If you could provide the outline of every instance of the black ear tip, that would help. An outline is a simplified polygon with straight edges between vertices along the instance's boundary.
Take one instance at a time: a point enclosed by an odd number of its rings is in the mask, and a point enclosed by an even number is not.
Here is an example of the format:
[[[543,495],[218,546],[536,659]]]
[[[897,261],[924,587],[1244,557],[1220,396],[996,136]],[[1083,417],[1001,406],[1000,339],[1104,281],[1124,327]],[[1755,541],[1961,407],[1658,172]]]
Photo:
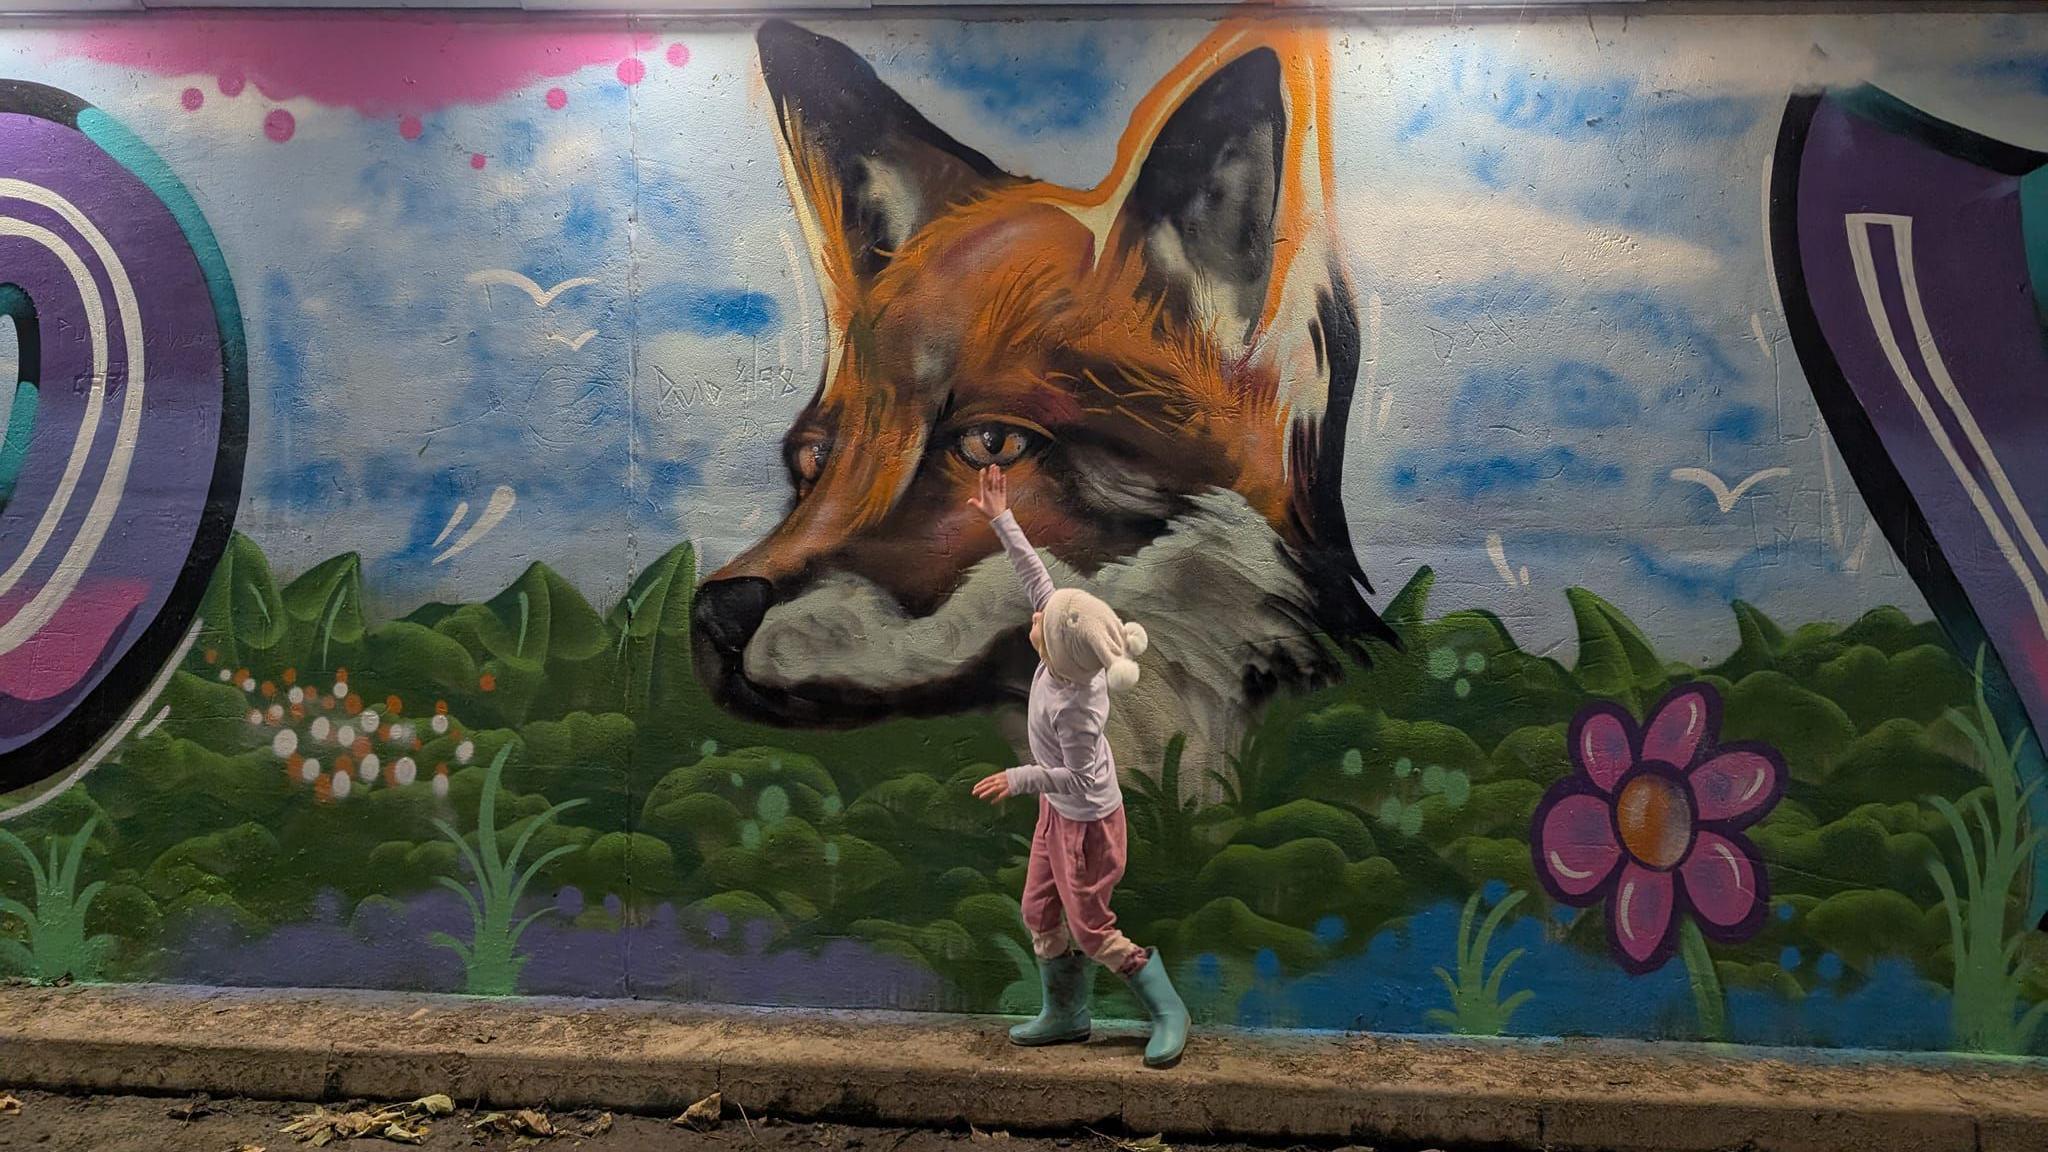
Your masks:
[[[764,22],[757,30],[756,42],[764,64],[772,67],[775,63],[794,63],[798,57],[817,54],[827,41],[817,34],[785,20],[773,19]]]

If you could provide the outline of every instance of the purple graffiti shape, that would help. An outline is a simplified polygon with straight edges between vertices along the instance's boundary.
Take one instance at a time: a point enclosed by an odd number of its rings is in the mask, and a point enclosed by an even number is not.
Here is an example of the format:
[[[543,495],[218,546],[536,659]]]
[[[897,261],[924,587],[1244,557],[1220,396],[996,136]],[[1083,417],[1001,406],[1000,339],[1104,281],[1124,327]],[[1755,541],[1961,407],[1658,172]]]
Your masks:
[[[0,309],[15,326],[19,381],[0,381],[15,399],[1,456],[13,482],[0,507],[0,793],[59,773],[122,722],[184,642],[211,572],[226,542],[239,494],[246,433],[246,362],[240,314],[217,245],[188,194],[153,153],[101,111],[54,88],[0,81]]]

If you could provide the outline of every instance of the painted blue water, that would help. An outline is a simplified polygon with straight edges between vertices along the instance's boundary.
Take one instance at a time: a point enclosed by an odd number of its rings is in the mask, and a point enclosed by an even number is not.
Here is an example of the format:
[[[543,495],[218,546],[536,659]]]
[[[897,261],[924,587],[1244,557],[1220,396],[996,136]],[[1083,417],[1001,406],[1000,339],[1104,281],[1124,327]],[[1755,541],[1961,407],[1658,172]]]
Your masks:
[[[1448,995],[1432,970],[1440,966],[1453,974],[1462,905],[1449,902],[1430,907],[1375,935],[1363,952],[1338,960],[1313,975],[1289,979],[1280,974],[1277,963],[1255,964],[1253,983],[1237,1002],[1238,1022],[1245,1026],[1400,1032],[1444,1032],[1426,1013],[1449,1006]],[[1524,988],[1537,993],[1512,1017],[1507,1034],[1522,1036],[1614,1036],[1648,1038],[1696,1038],[1700,1032],[1686,968],[1677,960],[1641,978],[1626,974],[1603,953],[1584,951],[1559,939],[1563,926],[1540,914],[1514,917],[1496,932],[1489,951],[1489,964],[1517,947],[1526,950],[1504,981],[1503,999]],[[1824,977],[1808,994],[1795,1000],[1771,989],[1727,988],[1728,1039],[1739,1043],[1937,1051],[1949,1045],[1948,990],[1921,977],[1910,962],[1892,957],[1875,963],[1865,979],[1845,981],[1841,960],[1832,954],[1800,958]],[[1197,961],[1196,977],[1217,968]]]

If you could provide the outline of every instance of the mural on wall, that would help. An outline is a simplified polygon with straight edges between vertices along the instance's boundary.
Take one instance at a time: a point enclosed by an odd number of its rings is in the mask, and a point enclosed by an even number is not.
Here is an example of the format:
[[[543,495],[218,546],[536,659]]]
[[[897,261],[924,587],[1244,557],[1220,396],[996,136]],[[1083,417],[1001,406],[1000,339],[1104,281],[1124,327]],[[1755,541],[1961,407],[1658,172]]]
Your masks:
[[[2038,724],[2048,672],[2036,444],[2043,428],[2038,179],[2040,104],[2048,21],[1758,16],[1462,25],[1149,20],[853,21],[827,28],[336,15],[170,17],[15,28],[0,120],[0,250],[19,381],[0,453],[0,555],[22,571],[0,603],[1,730],[0,976],[703,999],[758,1004],[1026,1012],[1039,994],[1016,902],[1033,813],[975,803],[970,783],[1017,756],[1026,616],[990,534],[963,505],[976,468],[1001,462],[1059,579],[1094,587],[1153,633],[1146,675],[1115,732],[1134,844],[1118,911],[1183,966],[1174,978],[1205,1019],[1258,1026],[1663,1037],[2034,1053],[2044,1008]]]

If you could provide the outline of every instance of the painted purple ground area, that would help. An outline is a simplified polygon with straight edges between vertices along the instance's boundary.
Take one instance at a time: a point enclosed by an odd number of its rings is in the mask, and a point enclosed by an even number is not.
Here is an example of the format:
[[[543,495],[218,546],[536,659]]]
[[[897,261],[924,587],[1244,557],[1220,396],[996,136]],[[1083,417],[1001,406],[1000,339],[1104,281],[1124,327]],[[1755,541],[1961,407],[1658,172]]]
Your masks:
[[[766,1006],[938,1010],[947,1004],[944,981],[911,960],[877,951],[855,940],[833,940],[815,949],[778,948],[760,932],[732,931],[729,939],[700,942],[685,930],[673,905],[653,908],[642,922],[621,928],[578,926],[571,918],[582,901],[570,889],[557,904],[569,912],[537,921],[520,940],[528,960],[518,983],[523,994],[589,997],[638,997]],[[338,893],[323,893],[305,920],[261,933],[248,932],[223,915],[203,912],[168,937],[163,976],[177,982],[253,987],[307,986],[441,992],[463,992],[463,965],[452,952],[426,943],[435,931],[466,940],[470,931],[469,913],[452,893],[436,891],[400,901],[371,896],[350,911]]]

